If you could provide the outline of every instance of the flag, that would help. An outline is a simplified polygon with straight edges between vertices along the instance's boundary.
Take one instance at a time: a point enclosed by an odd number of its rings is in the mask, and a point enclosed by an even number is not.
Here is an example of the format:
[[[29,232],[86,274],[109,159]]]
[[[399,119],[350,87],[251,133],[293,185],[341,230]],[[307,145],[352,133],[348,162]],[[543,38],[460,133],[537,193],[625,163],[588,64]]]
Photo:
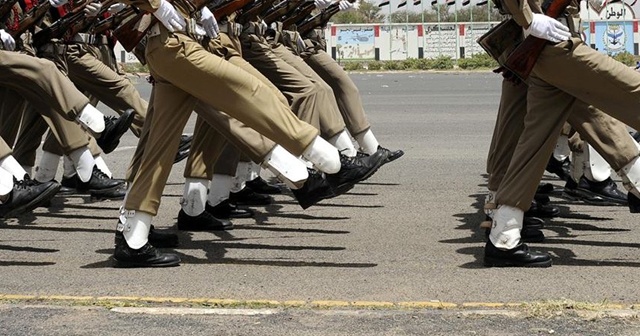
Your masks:
[[[416,6],[421,4],[421,0],[414,0],[413,5]]]
[[[455,5],[456,1],[457,0],[446,0],[446,5],[449,6]]]
[[[400,8],[405,6],[406,4],[407,6],[407,1],[405,0],[398,4],[397,8]]]
[[[390,3],[390,2],[386,0],[382,2],[377,6],[381,7],[389,5]]]
[[[466,6],[469,5],[471,0],[463,0],[462,2],[462,6]]]
[[[431,2],[431,6],[433,6],[437,5],[438,1],[439,0],[432,0]]]
[[[487,4],[488,2],[488,0],[481,0],[480,2],[476,3],[476,6],[482,6]]]

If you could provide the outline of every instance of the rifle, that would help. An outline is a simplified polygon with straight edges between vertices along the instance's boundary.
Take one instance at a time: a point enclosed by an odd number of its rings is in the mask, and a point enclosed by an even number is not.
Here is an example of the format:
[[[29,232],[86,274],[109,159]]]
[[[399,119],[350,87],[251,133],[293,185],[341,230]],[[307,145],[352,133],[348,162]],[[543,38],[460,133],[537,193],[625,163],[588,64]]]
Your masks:
[[[15,4],[19,0],[3,0],[1,1],[0,2],[0,21],[3,22],[5,21],[7,17],[11,12]]]
[[[96,34],[103,33],[108,30],[118,26],[127,19],[138,13],[138,11],[133,7],[129,6],[121,11],[116,13],[113,15],[102,19],[97,22],[91,30],[91,33]]]
[[[526,80],[530,74],[538,58],[548,42],[547,40],[539,38],[530,35],[525,38],[523,42],[517,46],[505,61],[504,67],[515,74],[523,80]],[[571,0],[547,0],[543,6],[543,10],[546,15],[554,19],[560,16],[571,2]]]
[[[217,21],[221,21],[228,16],[250,4],[254,0],[230,0],[216,7],[213,11],[214,16]]]
[[[34,7],[26,13],[23,19],[19,21],[18,28],[14,31],[9,31],[9,33],[14,39],[19,37],[23,33],[25,32],[37,23],[49,10],[51,6],[48,0],[43,0]]]
[[[243,24],[250,22],[254,20],[270,6],[276,1],[274,0],[259,0],[245,7],[242,9],[242,13],[239,17],[235,18],[238,23]]]
[[[145,13],[141,12],[131,19],[114,30],[114,34],[120,43],[126,51],[131,52],[140,42],[154,24],[158,22],[157,18],[149,13]],[[251,0],[228,0],[214,8],[213,13],[217,20],[219,20],[229,15],[248,4]],[[195,6],[189,12],[194,13],[194,12],[202,9],[210,1],[206,0],[195,0],[193,5]],[[145,15],[148,19],[142,20]]]
[[[34,34],[33,39],[33,43],[34,47],[38,48],[47,43],[52,39],[58,39],[64,37],[70,38],[76,35],[76,34],[87,30],[99,16],[107,10],[109,6],[115,2],[115,0],[105,0],[102,4],[102,8],[96,16],[88,18],[84,12],[84,8],[91,2],[89,1],[85,2],[84,4],[73,9],[74,10],[56,21],[51,25]]]
[[[338,3],[333,3],[320,13],[310,18],[304,22],[299,25],[297,29],[299,34],[304,37],[308,33],[315,28],[319,26],[325,26],[331,18],[334,15],[340,11]],[[353,3],[357,0],[347,0],[351,3]]]
[[[287,18],[282,21],[282,25],[284,29],[288,29],[291,26],[301,21],[311,14],[315,7],[315,3],[309,2],[304,5],[296,12],[291,15]]]
[[[281,17],[295,9],[296,9],[300,2],[302,2],[305,0],[285,0],[277,4],[266,13],[263,17],[264,22],[270,24],[281,19]]]

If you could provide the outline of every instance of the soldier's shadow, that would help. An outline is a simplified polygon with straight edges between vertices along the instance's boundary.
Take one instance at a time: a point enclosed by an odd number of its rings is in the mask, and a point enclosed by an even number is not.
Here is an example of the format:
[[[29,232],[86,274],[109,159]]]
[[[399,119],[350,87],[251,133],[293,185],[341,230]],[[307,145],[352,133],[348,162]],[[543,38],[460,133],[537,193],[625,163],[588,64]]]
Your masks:
[[[567,205],[558,205],[555,200],[557,193],[550,194],[555,199],[550,203],[559,208],[560,212],[559,216],[550,220],[546,220],[545,229],[556,233],[557,237],[546,238],[544,244],[544,250],[550,252],[553,257],[553,263],[559,265],[592,266],[618,266],[635,267],[640,266],[640,262],[615,260],[610,261],[579,259],[571,249],[553,246],[557,244],[566,245],[586,245],[590,246],[640,248],[640,244],[595,241],[578,239],[580,232],[609,232],[613,233],[630,231],[630,229],[606,227],[602,227],[589,223],[576,222],[571,220],[598,222],[604,222],[612,220],[612,218],[591,216],[587,214],[573,213]],[[485,230],[478,226],[486,217],[483,210],[486,194],[479,193],[469,195],[472,200],[471,208],[477,210],[472,212],[454,214],[460,224],[455,229],[469,232],[469,236],[443,240],[438,242],[450,244],[475,244],[475,246],[468,246],[457,249],[457,253],[470,255],[475,260],[461,265],[459,267],[472,269],[483,268],[484,248],[487,238]],[[485,183],[479,186],[486,186]]]

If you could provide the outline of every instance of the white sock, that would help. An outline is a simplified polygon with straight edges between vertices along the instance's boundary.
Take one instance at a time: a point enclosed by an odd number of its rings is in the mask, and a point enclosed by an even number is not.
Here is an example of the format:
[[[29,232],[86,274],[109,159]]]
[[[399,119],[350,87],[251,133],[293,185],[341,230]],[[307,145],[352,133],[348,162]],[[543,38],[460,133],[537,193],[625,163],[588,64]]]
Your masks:
[[[231,187],[231,192],[238,192],[245,188],[247,182],[251,176],[252,164],[251,162],[244,162],[240,161],[242,162],[238,162],[235,176],[233,177],[233,181]]]
[[[568,142],[568,137],[565,135],[560,135],[553,153],[553,157],[557,160],[559,161],[563,161],[569,156],[570,152],[570,150]]]
[[[74,166],[73,163],[69,157],[65,155],[63,159],[63,176],[66,177],[71,177],[76,174],[76,171]]]
[[[250,162],[250,164],[249,173],[246,181],[251,181],[257,179],[259,176],[260,178],[260,165],[257,164],[253,162]]]
[[[22,167],[15,159],[11,154],[0,161],[0,167],[10,173],[19,181],[24,180],[24,176],[26,175],[26,171]]]
[[[55,179],[61,156],[59,155],[44,151],[41,157],[39,165],[36,168],[34,179],[40,182],[47,182]]]
[[[209,181],[205,179],[186,178],[185,181],[183,196],[181,203],[182,210],[189,216],[197,216],[201,214],[205,211],[205,206],[207,199],[207,190],[209,185]]]
[[[4,196],[9,194],[12,191],[13,187],[13,175],[7,171],[1,168],[0,169],[0,195]]]
[[[286,184],[289,188],[296,189],[300,189],[308,177],[307,164],[294,156],[278,144],[268,154],[262,164],[267,169],[273,173],[277,178]]]
[[[335,147],[323,139],[317,136],[305,150],[302,156],[309,161],[313,163],[316,168],[321,171],[330,174],[334,174],[339,172],[341,167],[340,154]]]
[[[207,200],[210,206],[215,206],[228,199],[232,184],[233,180],[231,176],[219,174],[214,174],[211,181]]]
[[[105,126],[104,119],[104,115],[98,110],[93,106],[91,104],[87,104],[80,113],[77,118],[78,121],[92,131],[96,133],[100,133],[104,130]]]
[[[130,210],[122,209],[120,216],[120,222],[118,225],[117,230],[122,232],[129,247],[133,249],[139,249],[145,245],[148,241],[148,237],[151,227],[152,215],[141,211]]]
[[[524,213],[521,209],[505,205],[500,205],[494,212],[492,227],[489,238],[495,247],[503,250],[514,249],[520,242],[520,232],[523,226],[523,219]]]
[[[355,136],[355,137],[362,151],[367,154],[373,154],[378,151],[379,144],[377,140],[370,129]]]
[[[90,179],[95,165],[95,161],[87,146],[81,148],[77,149],[70,153],[69,156],[73,163],[78,176],[82,182],[88,182]]]
[[[98,156],[94,158],[96,166],[104,173],[110,178],[112,178],[112,172],[111,172],[103,158],[99,155]]]
[[[338,149],[339,152],[347,156],[352,157],[356,157],[357,151],[351,139],[351,137],[346,129],[344,130],[330,138],[328,142]]]

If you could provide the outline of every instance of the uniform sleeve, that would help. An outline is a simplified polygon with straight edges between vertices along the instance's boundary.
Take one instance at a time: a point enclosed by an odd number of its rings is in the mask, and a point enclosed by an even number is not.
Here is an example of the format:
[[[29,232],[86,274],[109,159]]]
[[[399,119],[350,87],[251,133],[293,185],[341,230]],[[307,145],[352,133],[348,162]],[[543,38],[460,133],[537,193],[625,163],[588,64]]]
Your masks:
[[[119,2],[129,5],[132,5],[142,10],[150,12],[154,12],[159,8],[160,4],[160,0],[119,0]]]
[[[509,12],[518,25],[524,28],[528,28],[532,21],[533,17],[533,13],[529,4],[526,0],[503,0],[503,2]]]

